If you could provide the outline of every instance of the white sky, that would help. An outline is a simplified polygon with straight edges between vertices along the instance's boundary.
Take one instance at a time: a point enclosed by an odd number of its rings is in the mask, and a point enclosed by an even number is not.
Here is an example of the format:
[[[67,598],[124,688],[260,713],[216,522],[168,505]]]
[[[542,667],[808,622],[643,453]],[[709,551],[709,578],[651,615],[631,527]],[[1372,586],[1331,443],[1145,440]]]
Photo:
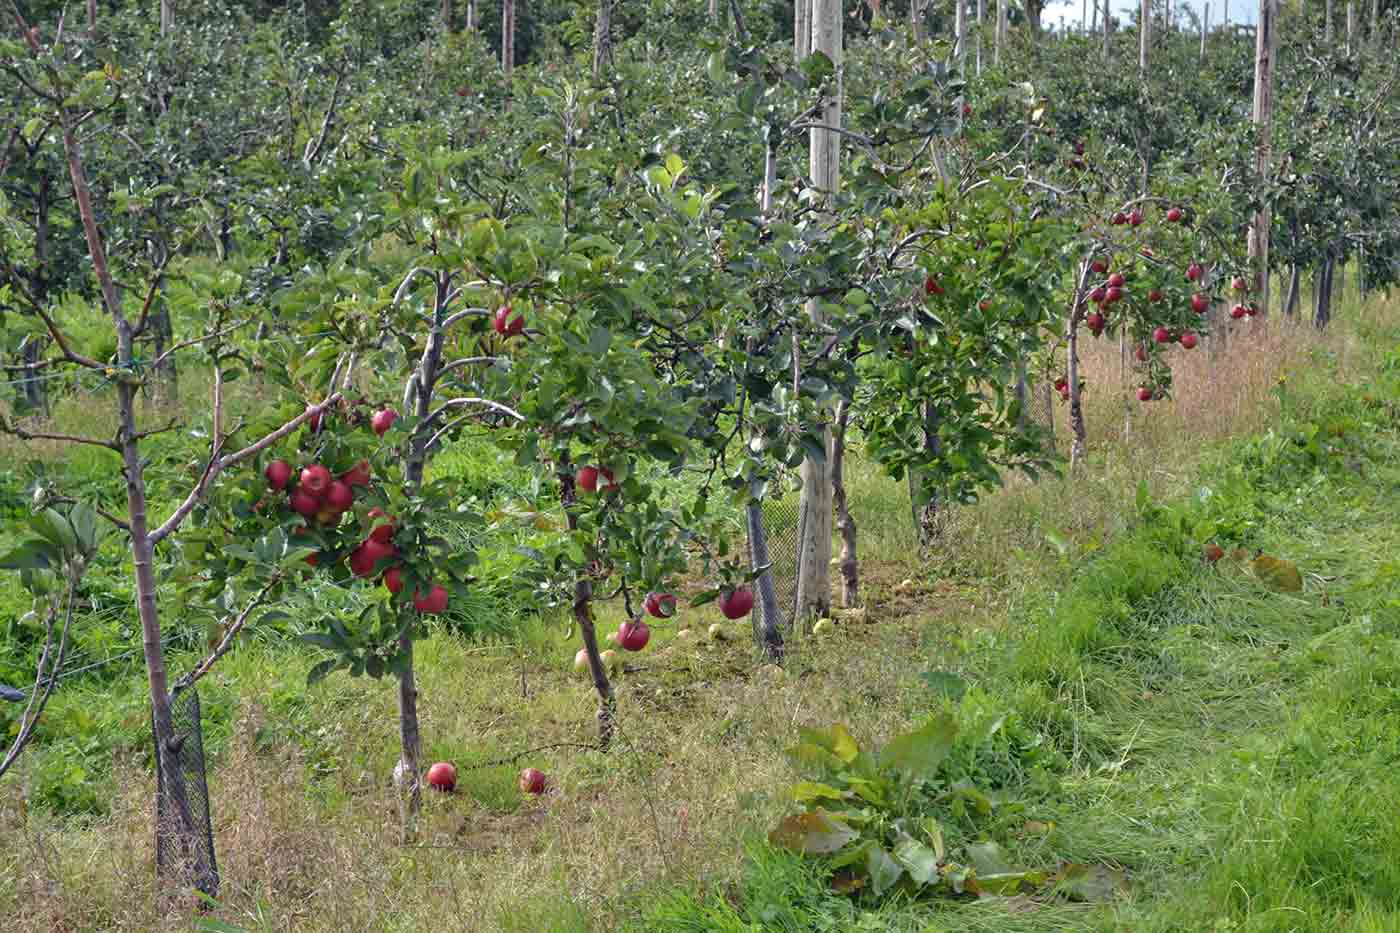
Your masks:
[[[1255,23],[1257,16],[1258,0],[1210,0],[1210,20],[1212,26],[1218,26],[1222,21],[1222,12],[1228,7],[1229,21],[1233,23]],[[1083,13],[1083,0],[1054,0],[1043,7],[1042,22],[1046,26],[1058,29],[1061,16],[1065,19],[1066,26],[1079,26]],[[1131,12],[1140,9],[1140,4],[1118,0],[1110,0],[1116,17],[1125,23],[1132,20]],[[1197,17],[1201,16],[1205,0],[1179,0],[1182,11],[1189,6],[1196,12]],[[1089,0],[1091,20],[1094,0]]]

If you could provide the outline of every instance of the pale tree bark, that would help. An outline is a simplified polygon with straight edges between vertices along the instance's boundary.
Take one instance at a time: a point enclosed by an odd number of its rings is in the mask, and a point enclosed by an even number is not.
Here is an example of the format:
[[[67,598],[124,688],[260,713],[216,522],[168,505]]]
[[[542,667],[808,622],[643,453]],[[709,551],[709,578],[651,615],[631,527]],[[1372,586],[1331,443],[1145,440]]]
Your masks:
[[[1001,62],[1002,50],[1007,40],[1008,24],[1008,0],[997,0],[994,52],[994,62],[998,67]]]
[[[1209,31],[1210,17],[1210,2],[1204,4],[1201,28],[1200,43],[1199,60],[1204,62],[1206,54],[1207,36]]]
[[[508,77],[512,74],[515,61],[516,10],[517,0],[502,0],[501,54],[502,68],[504,74]]]
[[[175,0],[161,0],[159,12],[159,16],[160,36],[165,37],[173,30],[175,14]]]
[[[983,68],[983,27],[986,16],[986,0],[977,0],[976,11],[975,71],[979,75],[981,75]]]
[[[594,83],[600,83],[606,78],[612,61],[611,22],[612,0],[600,0],[596,17],[593,40],[593,56],[592,71]]]
[[[1256,28],[1256,52],[1253,120],[1256,131],[1256,171],[1260,180],[1267,179],[1271,169],[1271,140],[1274,91],[1274,70],[1278,47],[1277,14],[1279,0],[1260,0],[1259,21]],[[1256,277],[1259,314],[1266,317],[1269,312],[1270,287],[1269,264],[1269,246],[1271,211],[1264,205],[1255,214],[1249,232],[1248,251]]]
[[[821,436],[825,457],[804,459],[801,472],[803,482],[799,508],[799,530],[795,623],[814,615],[828,615],[830,606],[830,565],[832,545],[832,494],[829,426],[823,425]],[[840,0],[812,0],[812,52],[823,52],[835,64],[835,74],[823,100],[820,125],[810,130],[809,168],[815,187],[831,196],[838,192],[840,181],[840,135],[832,129],[842,126],[841,86],[842,64],[842,6]],[[814,324],[821,325],[824,319],[820,303],[810,299],[806,310]]]
[[[955,53],[958,67],[959,75],[965,77],[966,73],[967,43],[968,33],[967,10],[967,0],[955,0]]]
[[[600,651],[591,609],[593,591],[591,581],[586,572],[580,571],[575,579],[572,606],[574,622],[578,625],[587,658],[590,676],[599,699],[599,708],[596,714],[599,732],[599,749],[607,750],[614,735],[616,718],[616,699]],[[565,510],[567,527],[571,532],[577,529],[578,519],[576,506],[577,492],[574,473],[567,461],[560,464],[558,476],[561,488],[561,503]]]
[[[97,0],[86,0],[87,25],[89,40],[95,37],[97,27],[98,9]]]
[[[1347,0],[1345,11],[1346,45],[1345,50],[1348,55],[1353,53],[1355,47],[1354,43],[1356,28],[1356,8],[1354,0]]]
[[[1145,76],[1148,69],[1151,38],[1151,0],[1141,0],[1140,11],[1139,36],[1139,67]]]
[[[857,527],[849,508],[844,479],[846,440],[850,414],[850,402],[844,399],[837,406],[836,427],[833,439],[832,474],[833,498],[836,516],[836,524],[841,540],[841,552],[839,556],[839,567],[842,579],[842,607],[855,609],[859,600],[859,569],[857,549]]]
[[[1103,20],[1102,25],[1102,47],[1103,55],[1107,58],[1110,53],[1110,40],[1112,29],[1112,19],[1110,7],[1108,0],[1103,0],[1102,9]]]
[[[813,4],[820,0],[794,0],[794,44],[795,60],[799,62],[812,53],[813,27],[812,19],[813,13]]]
[[[476,0],[467,0],[465,23],[465,29],[468,31],[476,31],[478,22],[477,4]]]
[[[1329,51],[1332,45],[1334,36],[1333,23],[1334,0],[1325,0],[1324,13],[1324,41]]]

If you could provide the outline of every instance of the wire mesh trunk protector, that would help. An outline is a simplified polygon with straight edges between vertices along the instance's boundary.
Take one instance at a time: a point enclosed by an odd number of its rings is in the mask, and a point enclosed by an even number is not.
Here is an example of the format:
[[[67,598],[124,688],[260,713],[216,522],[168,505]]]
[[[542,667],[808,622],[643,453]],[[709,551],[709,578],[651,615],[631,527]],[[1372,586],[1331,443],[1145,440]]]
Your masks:
[[[157,795],[156,808],[156,874],[173,887],[184,889],[192,887],[211,897],[218,896],[219,880],[214,848],[202,736],[200,705],[197,691],[190,686],[170,699],[179,774],[167,775],[159,750],[156,746]]]

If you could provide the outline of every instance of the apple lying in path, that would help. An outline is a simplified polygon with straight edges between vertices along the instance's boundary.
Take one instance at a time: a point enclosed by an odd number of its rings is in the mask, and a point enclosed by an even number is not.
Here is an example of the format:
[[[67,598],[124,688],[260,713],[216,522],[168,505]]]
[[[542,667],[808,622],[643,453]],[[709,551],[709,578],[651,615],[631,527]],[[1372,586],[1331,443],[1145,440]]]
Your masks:
[[[518,784],[522,793],[534,796],[538,796],[544,793],[548,785],[548,779],[542,771],[534,768],[525,768],[519,775]]]
[[[733,620],[741,618],[749,614],[752,609],[754,601],[753,593],[749,589],[741,587],[721,594],[718,600],[718,606],[726,618]]]
[[[1145,386],[1139,388],[1137,391],[1137,397],[1140,402],[1147,402],[1153,399],[1153,392],[1151,388]]]
[[[452,792],[455,788],[457,777],[457,770],[453,764],[446,762],[436,762],[428,770],[426,780],[429,787],[442,792]]]

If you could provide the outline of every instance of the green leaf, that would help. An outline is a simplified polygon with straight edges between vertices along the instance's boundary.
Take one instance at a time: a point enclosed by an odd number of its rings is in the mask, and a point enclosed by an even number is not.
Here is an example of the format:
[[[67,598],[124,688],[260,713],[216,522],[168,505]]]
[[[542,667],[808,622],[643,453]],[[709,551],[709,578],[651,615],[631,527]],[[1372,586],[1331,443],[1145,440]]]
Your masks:
[[[802,803],[806,803],[813,800],[824,799],[840,800],[844,799],[844,794],[837,788],[824,783],[807,781],[803,781],[794,785],[791,792],[795,800]]]
[[[1055,893],[1067,896],[1074,900],[1094,902],[1111,900],[1119,896],[1125,896],[1130,892],[1125,870],[1101,865],[1085,865],[1072,863],[1065,866],[1048,880],[1053,883]]]
[[[27,539],[0,557],[0,569],[17,570],[43,570],[61,563],[61,555],[56,547],[43,539]]]
[[[841,770],[843,763],[841,759],[826,749],[818,745],[804,742],[786,750],[785,754],[797,764],[807,766],[826,771],[836,772]]]
[[[904,873],[904,866],[893,857],[881,845],[871,845],[867,851],[866,869],[871,878],[873,891],[877,897],[897,883]]]
[[[960,677],[950,672],[929,670],[919,676],[932,692],[953,701],[958,701],[965,695],[967,688],[967,683]]]
[[[344,651],[348,646],[347,642],[336,634],[321,632],[308,632],[301,635],[301,639],[313,645],[335,651]]]
[[[1285,592],[1300,592],[1303,588],[1302,578],[1299,570],[1295,564],[1286,560],[1265,555],[1261,555],[1252,562],[1253,572],[1260,581],[1274,589]]]
[[[1151,502],[1150,491],[1145,479],[1140,479],[1137,486],[1135,504],[1138,512],[1144,512]]]
[[[724,66],[724,55],[722,50],[716,50],[709,55],[707,62],[707,71],[711,80],[717,84],[725,83],[727,76]]]
[[[312,667],[308,673],[306,682],[308,686],[314,685],[340,666],[342,660],[338,658],[330,658],[322,661]]]
[[[912,838],[907,837],[894,848],[894,856],[905,869],[916,883],[926,885],[935,883],[941,880],[938,856],[932,849]]]
[[[894,769],[914,778],[933,779],[936,775],[939,767],[951,751],[957,729],[955,721],[949,715],[943,714],[932,719],[918,730],[899,737],[890,742],[881,750],[879,758],[882,766]]]
[[[810,855],[830,854],[839,850],[860,836],[855,830],[823,809],[786,817],[769,835],[769,842],[775,846]]]

